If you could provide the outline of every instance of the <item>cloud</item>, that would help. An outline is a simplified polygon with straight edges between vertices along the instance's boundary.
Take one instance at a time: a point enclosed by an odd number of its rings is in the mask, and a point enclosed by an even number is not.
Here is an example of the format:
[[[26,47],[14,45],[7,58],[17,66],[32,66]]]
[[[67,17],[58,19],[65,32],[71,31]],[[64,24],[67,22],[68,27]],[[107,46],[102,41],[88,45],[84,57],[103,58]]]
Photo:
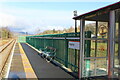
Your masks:
[[[59,30],[63,30],[65,28],[62,26],[45,26],[47,27],[42,27],[39,29],[46,30],[54,30],[52,29]]]
[[[24,26],[33,25],[28,22],[27,23],[27,18],[25,21],[25,18],[22,18],[18,16],[11,15],[6,13],[1,13],[0,11],[0,27],[20,27]]]
[[[8,6],[1,6],[5,9],[2,9],[1,13],[0,11],[0,26],[5,26],[5,27],[7,26],[12,28],[12,30],[19,32],[24,32],[35,33],[37,29],[40,29],[41,32],[45,30],[51,30],[56,29],[56,30],[60,29],[60,30],[70,26],[74,25],[74,21],[73,23],[74,20],[72,19],[73,15],[73,12],[72,11],[56,10],[57,11],[53,10],[48,10],[32,9],[16,8],[17,7],[13,8],[12,8]]]
[[[4,25],[6,25],[14,27],[20,27],[24,29],[21,31],[25,31],[32,32],[36,30],[34,29],[40,28],[41,31],[51,29],[62,29],[64,26],[64,28],[67,27],[71,27],[69,26],[73,25],[72,18],[72,12],[68,11],[62,11],[46,10],[42,10],[36,9],[38,10],[32,9],[14,9],[16,8],[12,9],[4,8],[3,12],[8,13],[6,14],[5,14],[0,15],[2,18],[0,19],[3,20],[4,18]],[[4,17],[2,17],[2,15],[4,15]],[[9,24],[8,22],[9,20]]]
[[[2,27],[6,26],[4,27],[9,26],[13,26],[14,25],[16,20],[15,16],[9,15],[10,14],[0,13],[0,27]]]
[[[32,18],[31,20],[30,18],[27,17],[19,17],[19,16],[14,16],[9,14],[6,14],[6,13],[0,13],[0,27],[9,27],[12,31],[15,31],[15,32],[29,32],[29,33],[35,33],[39,28],[41,32],[45,30],[53,30],[54,28],[55,30],[61,30],[64,29],[64,27],[60,26],[57,25],[57,23],[54,25],[53,26],[50,26],[51,24],[49,24],[50,23],[53,22],[55,19],[51,19],[52,21],[49,21],[50,19],[46,21],[43,20],[42,22],[39,18],[35,18],[34,19]],[[46,24],[47,22],[48,24]],[[56,27],[55,25],[57,25]],[[49,22],[48,21],[49,21]],[[59,21],[58,21],[59,22]]]

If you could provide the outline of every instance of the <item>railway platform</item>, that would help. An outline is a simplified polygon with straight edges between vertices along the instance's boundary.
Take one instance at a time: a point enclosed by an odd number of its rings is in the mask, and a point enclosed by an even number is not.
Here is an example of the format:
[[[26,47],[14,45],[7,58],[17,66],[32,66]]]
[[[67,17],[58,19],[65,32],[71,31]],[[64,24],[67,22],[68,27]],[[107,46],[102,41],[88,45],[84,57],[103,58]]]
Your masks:
[[[73,80],[73,76],[72,76],[66,72],[58,66],[52,63],[50,63],[46,62],[43,58],[40,57],[40,55],[38,55],[39,53],[31,47],[25,43],[16,43],[14,50],[14,51],[11,64],[8,76],[8,78],[37,78],[35,79],[42,78],[72,78]]]

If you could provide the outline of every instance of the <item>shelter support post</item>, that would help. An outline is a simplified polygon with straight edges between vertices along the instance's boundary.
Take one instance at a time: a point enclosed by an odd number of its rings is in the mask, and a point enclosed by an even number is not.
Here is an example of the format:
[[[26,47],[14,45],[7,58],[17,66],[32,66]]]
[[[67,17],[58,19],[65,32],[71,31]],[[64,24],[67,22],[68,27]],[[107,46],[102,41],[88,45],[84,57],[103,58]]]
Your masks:
[[[119,59],[120,58],[120,15],[119,15],[119,19],[118,20],[119,22],[118,23],[119,23],[118,27],[119,26],[119,28],[118,28],[118,58],[119,60],[118,61],[119,61],[119,63],[118,64],[120,65],[120,59]],[[120,74],[118,75],[118,78],[120,79]],[[120,68],[119,69],[120,69]],[[120,71],[120,70],[119,70]]]
[[[113,10],[114,11],[110,11],[109,20],[109,40],[108,38],[109,42],[109,47],[108,60],[108,64],[109,62],[108,67],[108,74],[109,78],[113,78],[113,71],[114,63],[114,59],[115,45],[115,40],[114,42],[115,36],[115,11]]]
[[[75,20],[75,33],[77,33],[77,20]]]
[[[85,51],[84,49],[85,53],[84,51],[84,57],[90,57],[91,45],[91,40],[85,40]],[[85,67],[84,71],[85,69],[85,75],[89,77],[90,75],[90,71],[89,73],[90,67],[90,59],[86,59],[84,60],[86,64]],[[85,38],[91,38],[91,31],[87,31],[86,33],[85,31]]]
[[[82,72],[84,60],[84,36],[85,38],[84,34],[85,22],[85,21],[86,20],[82,19],[80,21],[80,51],[79,55],[80,53],[79,58],[79,78],[82,78]]]

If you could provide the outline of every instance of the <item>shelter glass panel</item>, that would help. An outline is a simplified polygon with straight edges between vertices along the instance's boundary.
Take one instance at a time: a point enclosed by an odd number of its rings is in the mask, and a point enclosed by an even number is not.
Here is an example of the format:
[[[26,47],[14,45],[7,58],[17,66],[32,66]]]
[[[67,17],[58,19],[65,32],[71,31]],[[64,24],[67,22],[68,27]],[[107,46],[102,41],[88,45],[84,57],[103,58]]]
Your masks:
[[[107,65],[108,61],[107,57],[108,53],[108,40],[107,42],[108,34],[108,22],[100,21],[85,21],[86,25],[85,23],[85,27],[84,31],[91,31],[91,37],[86,37],[86,36],[85,34],[84,54],[83,67],[82,76],[84,77],[99,76],[107,75],[108,73],[108,68],[107,70],[108,64]]]
[[[119,78],[120,80],[120,9],[118,9],[114,12],[116,12],[115,17],[116,22],[115,31],[115,41],[114,39],[115,43],[115,47],[114,60],[114,76],[115,78]]]
[[[107,38],[108,36],[108,22],[98,22],[98,30],[97,37],[100,38]]]
[[[95,74],[95,70],[94,72],[95,66],[95,60],[93,59],[84,59],[84,63],[83,67],[82,76],[85,77],[94,76]]]
[[[96,51],[97,55],[95,56],[100,57],[106,57],[107,55],[107,41],[101,40],[98,41],[97,39],[97,53]]]
[[[94,21],[85,21],[85,31],[91,31],[92,34],[91,37],[95,38],[96,36],[95,37],[96,33],[96,22]]]
[[[107,75],[108,71],[107,72],[108,68],[107,70],[108,63],[107,65],[108,61],[107,56],[107,41],[102,40],[99,42],[94,40],[85,40],[85,43],[88,42],[90,42],[90,44],[85,44],[85,49],[84,57],[83,68],[82,74],[84,74],[82,76],[84,77],[97,76]],[[97,42],[97,44],[95,43]],[[98,46],[95,46],[96,45]],[[95,54],[96,53],[98,54]]]
[[[91,40],[91,48],[90,53],[90,57],[95,57],[95,40]]]
[[[114,67],[119,68],[120,68],[120,59],[119,61],[120,53],[120,9],[116,10],[116,17],[115,15],[116,21],[116,25],[115,29],[116,27],[115,32],[115,52],[114,57],[115,55],[114,60]]]

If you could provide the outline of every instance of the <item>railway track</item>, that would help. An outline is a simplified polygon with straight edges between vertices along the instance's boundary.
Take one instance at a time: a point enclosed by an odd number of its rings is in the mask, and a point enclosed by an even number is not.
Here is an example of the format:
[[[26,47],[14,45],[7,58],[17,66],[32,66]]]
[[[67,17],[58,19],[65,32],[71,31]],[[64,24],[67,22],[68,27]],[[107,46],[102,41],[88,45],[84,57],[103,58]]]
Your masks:
[[[4,46],[0,47],[0,78],[5,78],[5,77],[7,73],[10,61],[10,57],[13,49],[14,44],[15,46],[16,40],[12,40],[10,41],[6,44]]]
[[[10,40],[9,42],[1,46],[0,47],[0,54],[10,43],[14,40]]]

